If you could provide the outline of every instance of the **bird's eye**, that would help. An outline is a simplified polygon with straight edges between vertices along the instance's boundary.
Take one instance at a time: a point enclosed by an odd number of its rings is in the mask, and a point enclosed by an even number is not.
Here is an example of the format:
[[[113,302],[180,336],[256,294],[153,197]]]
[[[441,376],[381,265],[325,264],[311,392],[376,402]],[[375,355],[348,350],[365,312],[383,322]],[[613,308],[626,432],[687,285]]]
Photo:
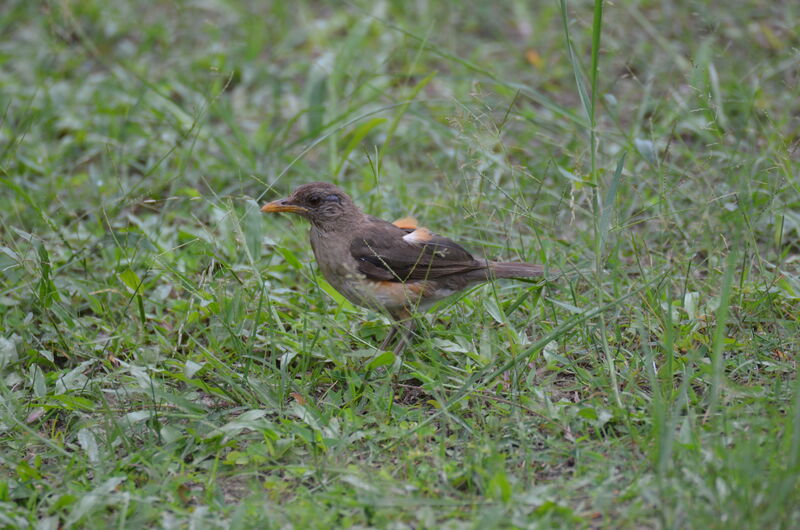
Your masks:
[[[308,203],[312,206],[317,206],[320,204],[321,200],[318,196],[313,196],[308,199]]]

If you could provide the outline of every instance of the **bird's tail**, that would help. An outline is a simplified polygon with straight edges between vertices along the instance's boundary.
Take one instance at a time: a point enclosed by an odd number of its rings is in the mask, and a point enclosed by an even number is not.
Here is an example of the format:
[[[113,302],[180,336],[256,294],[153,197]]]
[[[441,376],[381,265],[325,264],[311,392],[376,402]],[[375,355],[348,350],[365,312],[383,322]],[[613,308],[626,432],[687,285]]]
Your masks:
[[[470,271],[466,276],[469,280],[481,282],[495,279],[532,278],[543,276],[544,272],[544,266],[537,264],[515,262],[496,262],[486,261],[484,266],[479,269]]]
[[[538,264],[511,262],[488,262],[490,274],[495,278],[530,278],[542,276],[544,272],[544,267]]]

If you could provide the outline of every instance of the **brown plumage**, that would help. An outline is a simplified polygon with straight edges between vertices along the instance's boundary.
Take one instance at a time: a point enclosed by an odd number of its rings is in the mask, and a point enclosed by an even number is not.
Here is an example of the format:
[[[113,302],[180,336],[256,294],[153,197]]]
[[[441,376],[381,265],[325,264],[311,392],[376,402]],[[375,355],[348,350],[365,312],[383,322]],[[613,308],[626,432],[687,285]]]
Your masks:
[[[343,190],[333,184],[317,182],[300,186],[287,198],[270,202],[262,207],[262,212],[288,212],[298,214],[311,222],[310,242],[322,274],[331,285],[352,303],[388,313],[397,321],[381,347],[385,348],[400,328],[405,331],[394,350],[397,355],[403,350],[413,331],[412,312],[419,307],[423,309],[435,302],[477,283],[502,278],[526,278],[542,276],[543,266],[534,264],[494,262],[476,258],[455,242],[418,225],[414,218],[405,218],[391,223],[363,213]]]

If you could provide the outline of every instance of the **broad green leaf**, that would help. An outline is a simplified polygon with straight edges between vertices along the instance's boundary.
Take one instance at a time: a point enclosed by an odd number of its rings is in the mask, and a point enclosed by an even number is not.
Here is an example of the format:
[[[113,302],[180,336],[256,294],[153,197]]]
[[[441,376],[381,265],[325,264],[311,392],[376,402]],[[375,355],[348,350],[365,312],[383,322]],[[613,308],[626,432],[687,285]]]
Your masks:
[[[505,316],[500,308],[497,303],[495,297],[487,297],[483,302],[484,307],[490,315],[497,323],[501,324],[505,323]]]
[[[395,355],[391,352],[383,352],[372,360],[367,366],[368,369],[373,370],[379,367],[392,365],[395,361]]]
[[[356,311],[356,307],[345,298],[332,286],[321,276],[317,276],[317,281],[320,287],[323,291],[334,299],[340,307],[348,311]]]
[[[295,269],[300,269],[304,266],[299,259],[295,255],[292,251],[284,247],[276,246],[275,248],[280,255]]]
[[[138,276],[132,269],[127,269],[117,275],[119,279],[127,288],[130,294],[136,294],[141,282]]]
[[[100,460],[99,455],[99,448],[93,432],[87,428],[83,428],[78,431],[77,438],[78,442],[88,457],[90,463],[96,463]]]
[[[322,128],[324,120],[325,110],[325,104],[327,97],[327,77],[319,77],[312,82],[312,86],[309,95],[309,108],[307,116],[308,122],[308,132],[309,136],[316,136]]]

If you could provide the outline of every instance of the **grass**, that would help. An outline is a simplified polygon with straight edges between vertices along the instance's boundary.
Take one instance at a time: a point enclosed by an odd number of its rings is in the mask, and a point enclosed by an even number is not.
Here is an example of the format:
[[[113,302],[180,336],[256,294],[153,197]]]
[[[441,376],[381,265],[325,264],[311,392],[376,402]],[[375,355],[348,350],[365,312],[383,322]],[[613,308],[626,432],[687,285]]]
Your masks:
[[[793,2],[738,2],[717,6],[688,2],[413,3],[103,2],[94,0],[39,3],[11,0],[0,18],[0,527],[434,527],[791,528],[800,525],[800,380],[797,375],[800,224],[798,136],[798,9]],[[411,214],[480,255],[545,263],[557,280],[540,284],[500,282],[476,289],[420,318],[419,338],[400,361],[376,349],[388,327],[384,317],[352,306],[322,281],[313,262],[303,225],[284,216],[262,216],[258,205],[312,179],[340,183],[369,213],[391,219]]]

